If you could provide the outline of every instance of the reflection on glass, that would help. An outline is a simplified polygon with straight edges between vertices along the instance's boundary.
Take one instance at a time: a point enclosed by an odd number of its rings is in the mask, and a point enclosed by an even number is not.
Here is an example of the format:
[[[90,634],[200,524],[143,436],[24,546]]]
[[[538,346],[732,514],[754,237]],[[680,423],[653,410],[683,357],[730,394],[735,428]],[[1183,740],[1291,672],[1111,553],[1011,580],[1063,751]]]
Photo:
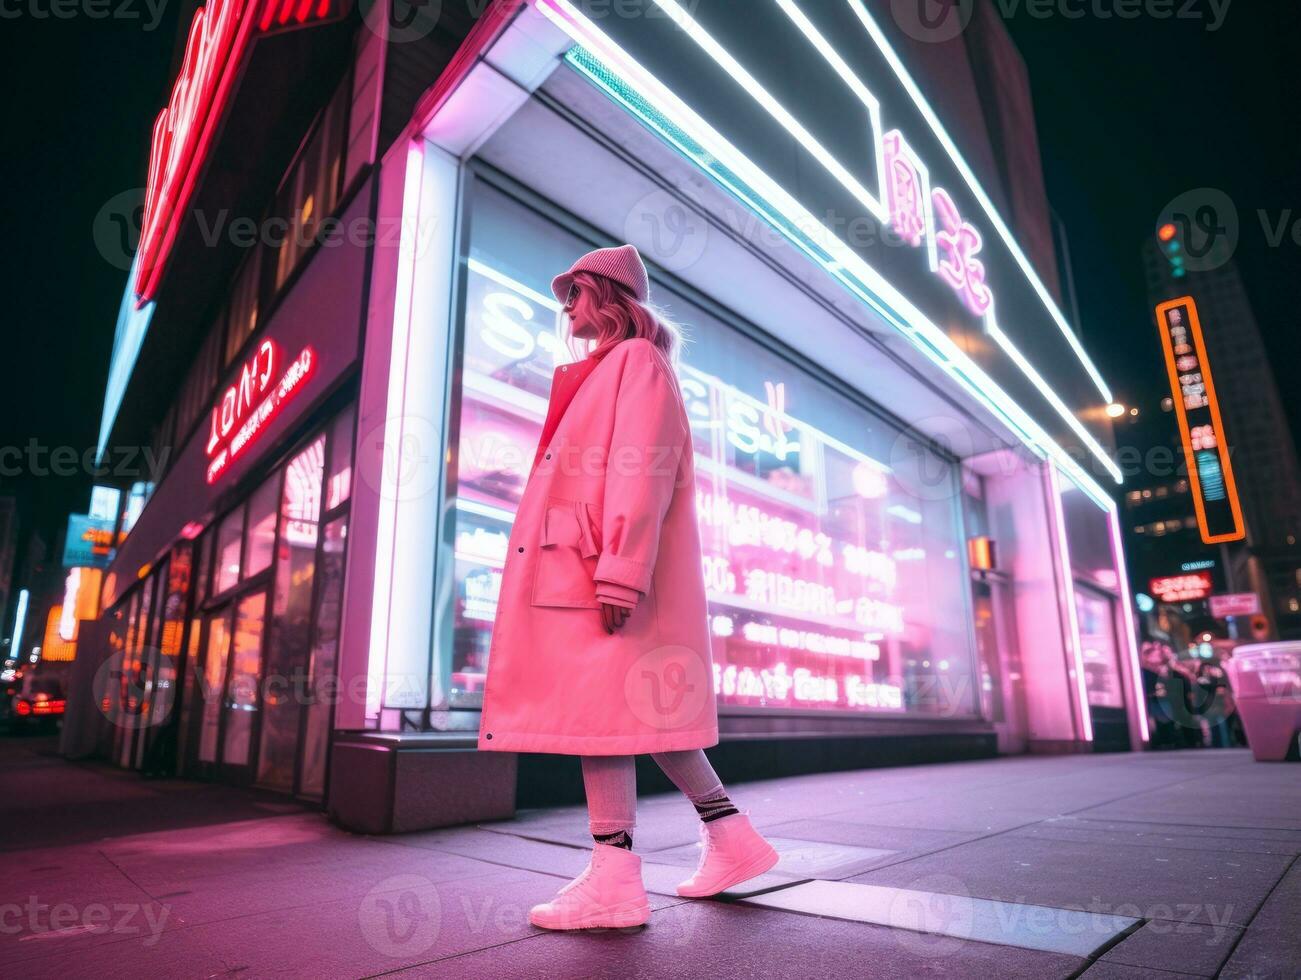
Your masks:
[[[1077,584],[1075,597],[1088,702],[1092,707],[1123,708],[1124,704],[1117,640],[1114,624],[1114,600]]]
[[[903,433],[659,284],[655,296],[692,337],[679,372],[694,438],[699,518],[719,702],[736,706],[953,715],[977,712],[955,466],[914,433]],[[554,367],[570,357],[557,336],[557,306],[547,290],[547,277],[578,254],[568,237],[487,191],[476,208],[467,282],[455,510],[455,607],[451,704],[479,705],[508,535],[539,437]]]
[[[292,791],[300,712],[307,680],[312,602],[324,466],[325,436],[320,436],[295,457],[286,466],[281,502],[282,536],[276,564],[272,635],[265,678],[257,780],[266,787]]]
[[[326,510],[331,511],[350,498],[352,475],[353,433],[355,410],[351,406],[339,414],[332,425],[330,435],[330,470],[327,480],[327,491]]]
[[[220,525],[217,534],[213,592],[218,595],[239,582],[241,562],[241,546],[243,531],[244,508],[241,506],[227,515]]]
[[[204,762],[216,762],[222,698],[221,693],[224,685],[230,638],[229,631],[229,612],[224,612],[208,621],[207,649],[199,694],[202,705],[202,718],[199,743],[199,761]]]
[[[248,578],[270,566],[273,557],[276,531],[276,510],[280,489],[280,477],[278,472],[263,483],[253,495],[249,505],[248,538],[245,550],[243,577]]]
[[[178,667],[185,624],[186,603],[190,586],[192,553],[189,545],[182,545],[173,549],[162,585],[162,603],[155,675],[152,682],[149,731],[150,738],[157,736],[162,726],[169,721],[176,700]]]
[[[328,743],[337,684],[335,677],[338,650],[345,563],[347,517],[341,517],[325,526],[321,545],[319,598],[310,664],[310,690],[302,751],[302,765],[300,791],[303,795],[319,798],[323,794]]]
[[[248,764],[254,716],[258,709],[258,695],[266,599],[264,593],[258,592],[239,600],[235,610],[231,663],[225,699],[226,717],[222,759],[223,764],[238,766]]]

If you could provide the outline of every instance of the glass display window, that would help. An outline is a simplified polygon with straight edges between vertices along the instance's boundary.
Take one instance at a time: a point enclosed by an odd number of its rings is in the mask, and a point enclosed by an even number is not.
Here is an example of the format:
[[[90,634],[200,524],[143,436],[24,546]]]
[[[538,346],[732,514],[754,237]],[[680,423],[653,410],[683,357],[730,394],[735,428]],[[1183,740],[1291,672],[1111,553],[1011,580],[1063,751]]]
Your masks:
[[[692,427],[697,469],[697,499],[713,646],[716,693],[723,708],[973,715],[977,711],[957,466],[921,439],[797,365],[761,337],[656,282],[653,298],[688,334],[678,374]],[[507,540],[539,437],[554,368],[574,358],[560,333],[559,306],[549,292],[549,279],[591,246],[482,181],[475,191],[466,279],[454,474],[454,626],[451,656],[451,705],[479,705]]]

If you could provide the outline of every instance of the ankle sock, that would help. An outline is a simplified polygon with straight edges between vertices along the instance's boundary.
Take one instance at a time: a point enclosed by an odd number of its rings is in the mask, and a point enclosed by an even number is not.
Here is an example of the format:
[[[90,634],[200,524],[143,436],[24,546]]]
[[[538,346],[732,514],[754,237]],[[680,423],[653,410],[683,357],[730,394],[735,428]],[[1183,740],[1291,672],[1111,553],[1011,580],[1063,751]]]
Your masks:
[[[598,843],[630,850],[632,849],[632,838],[630,833],[626,830],[621,830],[611,834],[597,835],[593,833],[593,839]]]
[[[728,816],[735,815],[739,812],[725,793],[697,802],[692,802],[702,821],[706,823]]]

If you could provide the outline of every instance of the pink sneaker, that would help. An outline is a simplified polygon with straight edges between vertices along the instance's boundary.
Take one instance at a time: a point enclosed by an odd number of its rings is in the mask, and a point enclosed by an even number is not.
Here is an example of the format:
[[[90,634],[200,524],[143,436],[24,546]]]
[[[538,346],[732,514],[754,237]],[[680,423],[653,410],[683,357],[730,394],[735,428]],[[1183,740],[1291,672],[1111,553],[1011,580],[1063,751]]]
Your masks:
[[[768,871],[777,864],[779,857],[774,848],[753,828],[747,814],[739,813],[702,824],[703,853],[696,873],[676,888],[680,896],[694,898],[716,895],[742,882]]]
[[[630,850],[597,843],[588,866],[580,876],[563,887],[552,901],[533,907],[529,914],[529,922],[541,928],[556,930],[634,927],[644,925],[650,917],[650,908],[641,876],[641,858]]]

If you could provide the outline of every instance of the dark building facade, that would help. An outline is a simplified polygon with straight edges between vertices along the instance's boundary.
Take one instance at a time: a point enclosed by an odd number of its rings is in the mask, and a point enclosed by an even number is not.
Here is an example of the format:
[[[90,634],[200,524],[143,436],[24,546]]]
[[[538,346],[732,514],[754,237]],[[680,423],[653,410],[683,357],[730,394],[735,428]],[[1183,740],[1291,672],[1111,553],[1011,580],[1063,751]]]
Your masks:
[[[1142,253],[1152,307],[1187,296],[1195,303],[1222,422],[1242,517],[1242,537],[1207,549],[1203,559],[1216,561],[1215,588],[1238,593],[1256,592],[1273,636],[1290,640],[1301,637],[1301,473],[1295,441],[1282,405],[1274,368],[1267,354],[1258,323],[1238,271],[1231,259],[1210,251],[1198,258],[1207,247],[1178,222],[1171,222],[1144,244]],[[1133,549],[1136,555],[1151,549],[1169,554],[1168,566],[1197,559],[1194,553],[1201,541],[1186,464],[1176,479],[1154,478],[1148,485],[1128,487],[1129,501],[1137,505],[1129,522],[1132,534],[1141,530],[1151,545]],[[1179,463],[1185,458],[1173,400],[1167,398],[1147,431],[1148,444],[1174,447]]]

